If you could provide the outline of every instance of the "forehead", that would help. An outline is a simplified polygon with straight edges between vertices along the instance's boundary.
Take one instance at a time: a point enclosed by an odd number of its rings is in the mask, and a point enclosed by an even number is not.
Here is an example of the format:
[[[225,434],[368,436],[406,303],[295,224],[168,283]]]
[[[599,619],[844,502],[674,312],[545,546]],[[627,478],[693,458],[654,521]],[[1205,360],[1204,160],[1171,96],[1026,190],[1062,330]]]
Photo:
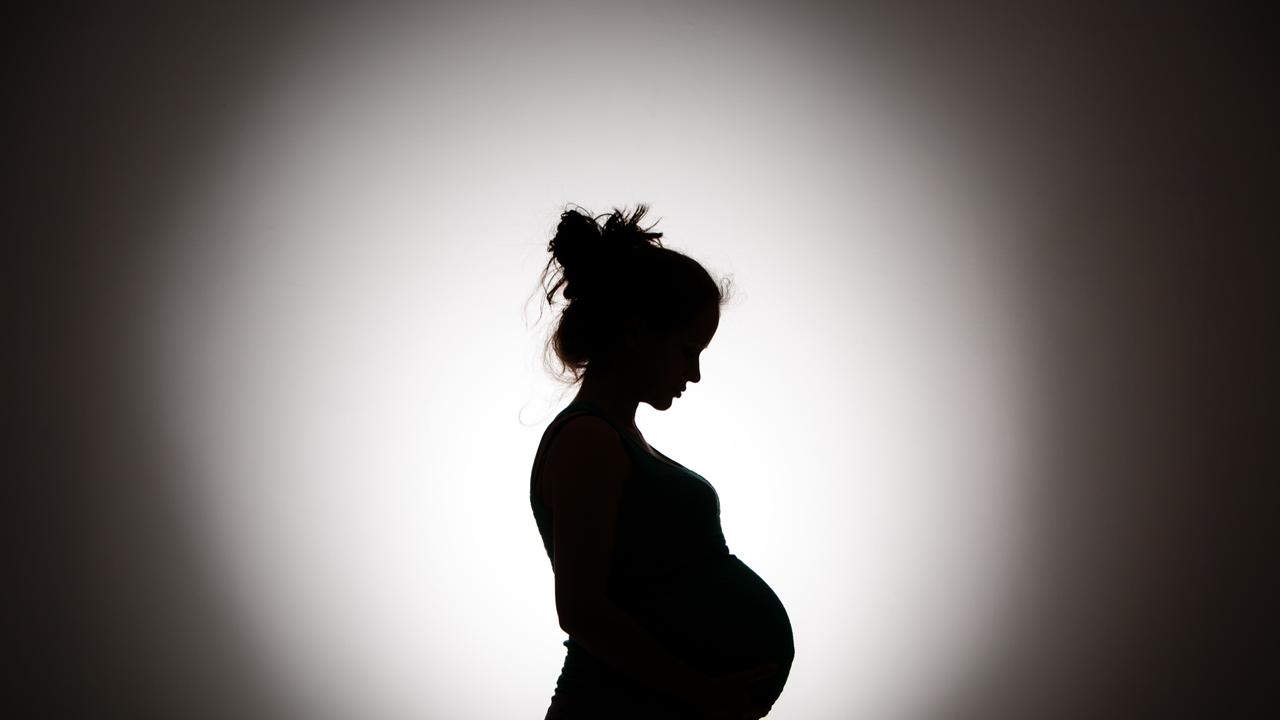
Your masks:
[[[682,331],[686,338],[701,345],[707,345],[715,333],[719,322],[719,306],[711,305],[702,307],[693,317]]]

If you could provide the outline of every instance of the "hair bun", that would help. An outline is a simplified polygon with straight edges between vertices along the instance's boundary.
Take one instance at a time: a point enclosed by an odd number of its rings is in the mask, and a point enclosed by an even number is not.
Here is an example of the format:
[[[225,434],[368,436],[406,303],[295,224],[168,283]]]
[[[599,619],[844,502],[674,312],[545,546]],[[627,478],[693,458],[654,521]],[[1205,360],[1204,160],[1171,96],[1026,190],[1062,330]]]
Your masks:
[[[593,216],[577,209],[563,211],[554,237],[547,248],[563,269],[565,284],[563,292],[566,301],[593,295],[615,284],[618,269],[626,270],[630,264],[626,255],[644,247],[660,246],[662,233],[640,228],[638,224],[648,208],[641,203],[629,217],[616,208],[601,226]]]

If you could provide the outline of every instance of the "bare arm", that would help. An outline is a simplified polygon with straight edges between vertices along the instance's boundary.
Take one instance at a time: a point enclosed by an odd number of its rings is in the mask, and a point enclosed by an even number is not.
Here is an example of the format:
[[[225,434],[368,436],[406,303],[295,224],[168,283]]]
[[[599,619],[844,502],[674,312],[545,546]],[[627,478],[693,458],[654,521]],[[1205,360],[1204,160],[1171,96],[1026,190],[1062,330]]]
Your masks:
[[[606,587],[614,541],[615,525],[623,482],[631,469],[617,433],[602,419],[587,416],[569,421],[552,444],[544,468],[543,483],[549,483],[552,497],[556,605],[561,627],[589,652],[648,686],[673,697],[689,700],[697,695],[711,678],[695,670],[660,644],[650,632],[606,598]]]

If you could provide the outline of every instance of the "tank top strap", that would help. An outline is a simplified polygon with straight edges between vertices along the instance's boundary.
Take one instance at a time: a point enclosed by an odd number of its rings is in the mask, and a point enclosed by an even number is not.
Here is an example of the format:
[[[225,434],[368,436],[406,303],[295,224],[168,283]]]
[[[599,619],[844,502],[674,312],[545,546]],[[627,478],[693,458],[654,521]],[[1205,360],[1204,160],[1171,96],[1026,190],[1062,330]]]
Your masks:
[[[552,420],[540,441],[530,479],[530,496],[541,499],[537,482],[539,472],[544,461],[546,452],[556,434],[567,424],[567,420],[580,415],[589,414],[595,414],[582,407],[574,408],[575,402],[565,408]]]
[[[621,428],[611,419],[602,412],[599,407],[589,401],[577,400],[570,403],[561,414],[579,414],[584,413],[593,415],[603,420],[607,423],[626,440],[637,446],[640,444],[629,433]],[[569,413],[572,408],[573,413]]]
[[[621,428],[612,420],[601,412],[598,407],[589,401],[578,400],[571,403],[563,412],[568,412],[571,407],[579,411],[585,411],[600,418],[609,424],[624,439],[624,444],[628,447],[634,462],[644,467],[666,471],[674,469],[678,471],[691,472],[682,465],[640,442],[628,431]]]
[[[550,423],[540,443],[530,480],[530,495],[540,499],[540,489],[538,485],[538,474],[545,459],[546,451],[555,435],[560,431],[569,419],[586,414],[597,417],[609,424],[623,440],[633,463],[638,463],[644,466],[664,468],[669,466],[656,458],[629,433],[621,428],[595,405],[589,401],[575,400],[565,407]]]

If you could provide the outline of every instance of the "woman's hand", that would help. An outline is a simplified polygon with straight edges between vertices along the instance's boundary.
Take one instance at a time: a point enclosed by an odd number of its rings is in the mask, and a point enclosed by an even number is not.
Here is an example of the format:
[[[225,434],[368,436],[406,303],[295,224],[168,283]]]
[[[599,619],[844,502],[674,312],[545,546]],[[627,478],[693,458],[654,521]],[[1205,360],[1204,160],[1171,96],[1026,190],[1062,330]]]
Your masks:
[[[767,664],[750,669],[720,676],[713,678],[696,693],[693,699],[694,706],[710,720],[757,720],[765,716],[767,709],[761,707],[753,700],[748,691],[751,684],[775,674],[780,668],[775,664]]]

